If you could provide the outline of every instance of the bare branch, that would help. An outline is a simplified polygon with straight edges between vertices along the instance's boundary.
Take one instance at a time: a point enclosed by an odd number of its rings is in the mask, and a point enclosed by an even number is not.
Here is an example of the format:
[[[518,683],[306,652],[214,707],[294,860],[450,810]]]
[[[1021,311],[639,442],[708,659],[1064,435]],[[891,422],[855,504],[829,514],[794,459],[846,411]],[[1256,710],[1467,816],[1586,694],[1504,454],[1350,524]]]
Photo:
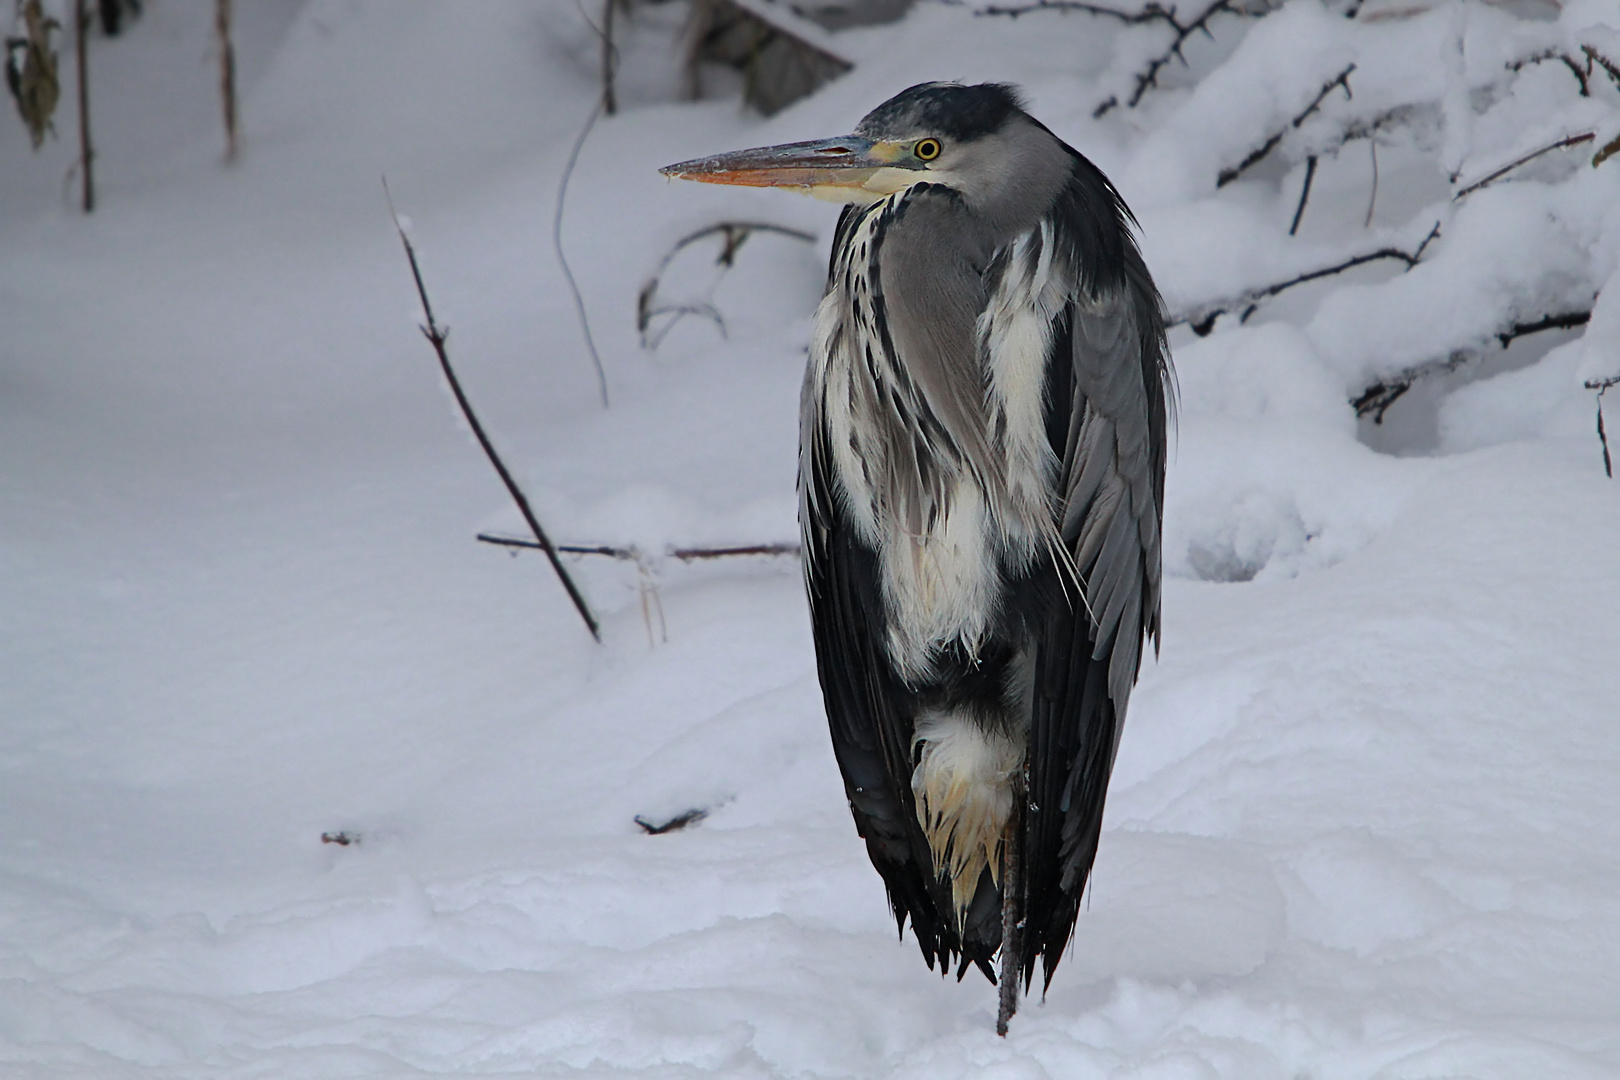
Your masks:
[[[1476,191],[1487,186],[1514,170],[1550,152],[1589,142],[1595,140],[1595,132],[1588,132],[1569,136],[1535,150],[1494,171],[1481,179],[1463,188],[1453,196],[1453,202],[1457,202]]]
[[[603,408],[608,408],[610,403],[604,367],[595,345],[582,295],[567,260],[562,240],[565,199],[568,185],[584,144],[606,105],[605,97],[593,108],[572,147],[559,182],[554,210],[552,239],[555,255],[570,291],[586,347],[594,367]]]
[[[1615,155],[1620,152],[1620,134],[1602,148],[1592,158],[1592,166],[1596,168]]]
[[[1285,126],[1271,135],[1237,165],[1221,170],[1217,178],[1217,188],[1223,187],[1237,179],[1250,168],[1265,158],[1278,146],[1289,131],[1298,129],[1308,117],[1315,113],[1326,98],[1335,88],[1343,88],[1347,101],[1353,96],[1348,81],[1350,74],[1355,71],[1356,65],[1352,62],[1334,78],[1323,85],[1312,101]]]
[[[615,78],[618,59],[617,50],[613,40],[614,18],[615,8],[620,0],[604,0],[601,30],[598,31],[602,47],[601,52],[602,106],[608,116],[617,115],[617,100],[615,88]]]
[[[750,236],[757,232],[770,233],[809,243],[816,239],[813,234],[800,230],[764,222],[738,221],[725,221],[701,228],[683,237],[663,256],[654,272],[644,284],[638,295],[637,310],[637,324],[643,347],[656,349],[675,322],[685,315],[694,314],[711,318],[720,329],[722,336],[726,334],[725,321],[712,303],[656,306],[655,301],[664,274],[677,256],[687,247],[706,238],[717,235],[722,238],[722,246],[715,263],[726,270],[734,266],[737,253]],[[661,315],[674,315],[673,320],[649,340],[648,331],[653,319]]]
[[[80,163],[82,171],[82,208],[85,213],[93,213],[95,201],[93,177],[93,162],[95,155],[92,144],[89,105],[88,61],[87,40],[91,18],[85,0],[75,0],[74,9],[80,142]]]
[[[599,625],[555,550],[522,491],[500,457],[477,417],[452,367],[446,348],[448,328],[441,329],[435,321],[413,246],[403,228],[389,196],[389,208],[406,253],[427,323],[421,329],[435,350],[440,366],[461,411],[475,437],[502,481],[550,562],[578,612],[595,640],[601,641]],[[383,184],[387,195],[386,179]]]
[[[1299,201],[1289,229],[1289,236],[1295,236],[1299,227],[1308,201],[1319,158],[1315,155],[1307,157],[1305,176],[1303,180]]]
[[[1484,358],[1486,347],[1473,346],[1456,349],[1443,359],[1426,361],[1408,368],[1397,374],[1372,383],[1350,402],[1358,417],[1372,414],[1374,423],[1381,424],[1386,411],[1418,382],[1424,379],[1448,373]],[[1529,322],[1516,322],[1506,329],[1493,335],[1503,350],[1518,338],[1554,329],[1572,329],[1586,324],[1591,319],[1591,309],[1556,314],[1550,314]]]
[[[1217,15],[1225,13],[1246,17],[1261,17],[1274,9],[1269,0],[1253,8],[1239,0],[1215,0],[1190,22],[1182,23],[1175,5],[1166,7],[1156,2],[1147,3],[1141,10],[1133,12],[1080,0],[1031,0],[1020,4],[994,4],[974,10],[976,16],[1001,16],[1015,19],[1027,14],[1050,12],[1083,14],[1116,20],[1128,26],[1162,23],[1171,29],[1173,36],[1167,48],[1150,59],[1145,69],[1135,74],[1135,85],[1126,105],[1135,109],[1149,88],[1157,87],[1159,72],[1173,60],[1186,61],[1181,49],[1188,39],[1200,32],[1212,38],[1208,23]],[[1119,104],[1119,97],[1112,95],[1094,107],[1093,118],[1100,118]]]
[[[1234,0],[1214,0],[1190,23],[1182,24],[1177,17],[1174,6],[1164,11],[1164,19],[1174,30],[1174,37],[1167,49],[1150,59],[1145,69],[1137,74],[1135,86],[1127,102],[1127,107],[1136,108],[1148,89],[1157,87],[1159,72],[1174,59],[1186,62],[1181,49],[1188,39],[1200,32],[1213,39],[1213,35],[1208,28],[1211,19],[1218,14],[1230,14],[1248,17],[1262,17],[1274,9],[1268,4],[1253,12]],[[1093,118],[1100,118],[1119,104],[1117,97],[1111,96],[1093,109]]]
[[[1577,81],[1580,97],[1590,97],[1589,79],[1591,72],[1591,61],[1583,66],[1561,50],[1553,47],[1538,53],[1509,62],[1506,66],[1507,70],[1517,73],[1527,67],[1550,61],[1558,61],[1564,64]]]
[[[1582,45],[1582,52],[1587,58],[1587,71],[1589,75],[1594,65],[1602,69],[1610,78],[1619,89],[1620,87],[1620,65],[1597,51],[1594,47],[1587,45]]]
[[[800,544],[787,542],[713,547],[675,547],[667,550],[668,555],[684,562],[689,562],[734,557],[798,557],[801,553]],[[643,561],[645,556],[638,548],[609,545],[572,545],[565,544],[555,546],[558,552],[566,554],[602,556],[624,561]],[[530,539],[479,533],[475,538],[482,542],[505,547],[538,549],[542,546]]]
[[[1403,262],[1408,270],[1418,265],[1426,249],[1440,235],[1440,223],[1436,222],[1422,242],[1410,253],[1394,247],[1386,247],[1352,256],[1338,263],[1306,272],[1275,283],[1245,292],[1236,297],[1207,303],[1173,315],[1169,322],[1170,326],[1186,324],[1200,337],[1210,334],[1219,315],[1241,310],[1245,322],[1262,303],[1294,287],[1374,262],[1389,259]]]
[[[1013,5],[991,5],[974,10],[976,16],[1003,16],[1016,19],[1024,15],[1039,12],[1080,13],[1117,20],[1127,25],[1137,25],[1152,22],[1161,21],[1180,29],[1175,19],[1174,8],[1166,9],[1156,3],[1150,3],[1136,13],[1077,0],[1035,0],[1029,3]]]
[[[232,0],[216,0],[215,21],[215,31],[220,51],[220,84],[226,140],[226,163],[233,162],[238,155],[236,81],[236,65],[231,33],[232,17]]]
[[[1596,391],[1596,403],[1597,407],[1596,428],[1600,441],[1606,476],[1613,479],[1612,461],[1606,433],[1602,407],[1602,399],[1607,390],[1620,383],[1620,375],[1602,379],[1585,381],[1583,385],[1587,389]]]
[[[684,562],[732,557],[766,556],[771,557],[800,557],[802,547],[797,543],[768,543],[761,544],[726,547],[697,547],[672,549],[669,554]]]

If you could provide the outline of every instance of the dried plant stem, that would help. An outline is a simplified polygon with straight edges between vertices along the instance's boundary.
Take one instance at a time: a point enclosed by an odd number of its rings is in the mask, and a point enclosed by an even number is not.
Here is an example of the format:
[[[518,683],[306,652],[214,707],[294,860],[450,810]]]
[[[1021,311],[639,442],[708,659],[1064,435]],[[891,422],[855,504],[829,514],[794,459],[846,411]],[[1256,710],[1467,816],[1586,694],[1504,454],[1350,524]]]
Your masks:
[[[93,172],[94,151],[92,145],[89,106],[88,55],[87,38],[91,19],[86,0],[75,0],[74,20],[75,28],[80,145],[80,161],[82,188],[82,208],[85,213],[93,212],[95,203]]]
[[[235,56],[231,33],[232,17],[232,0],[216,0],[215,30],[220,52],[220,85],[226,141],[225,159],[228,163],[236,160],[238,153],[238,142]]]
[[[601,402],[605,409],[610,405],[609,392],[604,367],[595,344],[582,295],[567,259],[562,239],[562,229],[567,188],[584,144],[606,105],[605,97],[592,110],[572,146],[559,182],[554,208],[553,227],[553,244],[555,254],[571,294],[584,341],[596,374]]]
[[[1606,476],[1613,479],[1612,460],[1606,434],[1602,404],[1603,397],[1607,390],[1620,383],[1620,376],[1613,376],[1597,380],[1589,380],[1584,383],[1584,388],[1596,391],[1596,428],[1602,450],[1602,455]]]
[[[455,373],[448,356],[446,345],[448,328],[440,329],[435,319],[413,247],[389,198],[390,211],[405,250],[427,322],[420,328],[435,350],[442,371],[466,421],[534,535],[539,547],[544,550],[553,568],[593,638],[600,643],[600,628],[587,603],[570,576],[520,488],[500,457],[480,422]]]

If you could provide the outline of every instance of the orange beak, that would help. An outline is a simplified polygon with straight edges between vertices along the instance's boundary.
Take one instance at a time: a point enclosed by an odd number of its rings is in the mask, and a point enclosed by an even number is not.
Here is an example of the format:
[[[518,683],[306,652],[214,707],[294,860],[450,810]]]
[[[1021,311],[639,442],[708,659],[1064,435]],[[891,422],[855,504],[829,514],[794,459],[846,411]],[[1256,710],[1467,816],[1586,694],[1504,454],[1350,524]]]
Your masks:
[[[905,168],[887,146],[859,136],[801,142],[737,151],[674,164],[659,170],[665,176],[708,183],[761,187],[785,187],[842,199],[844,194],[876,196],[905,185],[872,184],[880,172]]]

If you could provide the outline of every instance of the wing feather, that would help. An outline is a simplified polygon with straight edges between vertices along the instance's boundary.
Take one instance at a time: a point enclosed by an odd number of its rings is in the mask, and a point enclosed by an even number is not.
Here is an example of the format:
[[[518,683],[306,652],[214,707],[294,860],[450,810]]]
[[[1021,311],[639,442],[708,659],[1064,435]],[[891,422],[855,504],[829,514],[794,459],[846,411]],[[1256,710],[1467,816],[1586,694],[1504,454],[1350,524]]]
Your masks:
[[[1055,219],[1060,244],[1080,266],[1073,295],[1054,333],[1049,367],[1047,431],[1063,433],[1056,498],[1059,533],[1078,573],[1085,602],[1052,603],[1045,616],[1037,648],[1024,846],[1027,947],[1023,958],[1025,982],[1032,980],[1038,954],[1048,984],[1069,940],[1100,835],[1106,792],[1130,691],[1138,672],[1144,635],[1156,637],[1160,599],[1160,538],[1165,452],[1171,383],[1160,300],[1130,236],[1128,213],[1099,175],[1119,224],[1124,272],[1110,279],[1086,242],[1098,199],[1096,184],[1087,185],[1081,158],[1076,186],[1088,190]]]

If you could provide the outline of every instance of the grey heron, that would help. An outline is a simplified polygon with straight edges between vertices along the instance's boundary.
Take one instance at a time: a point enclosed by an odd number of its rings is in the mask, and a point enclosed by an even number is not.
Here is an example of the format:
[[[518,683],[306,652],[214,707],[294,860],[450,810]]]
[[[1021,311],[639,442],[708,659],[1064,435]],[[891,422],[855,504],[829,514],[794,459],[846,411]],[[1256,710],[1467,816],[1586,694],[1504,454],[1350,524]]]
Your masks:
[[[800,520],[819,674],[834,747],[855,821],[903,933],[908,919],[929,967],[976,967],[1001,988],[1000,1033],[1041,963],[1047,987],[1069,941],[1099,840],[1106,790],[1146,638],[1158,646],[1166,432],[1173,395],[1161,300],[1134,239],[1134,218],[1103,172],[1028,114],[1009,85],[929,83],[911,87],[874,109],[849,136],[727,153],[666,167],[664,174],[703,182],[792,188],[847,204],[838,219],[825,294],[816,315],[801,410]]]

